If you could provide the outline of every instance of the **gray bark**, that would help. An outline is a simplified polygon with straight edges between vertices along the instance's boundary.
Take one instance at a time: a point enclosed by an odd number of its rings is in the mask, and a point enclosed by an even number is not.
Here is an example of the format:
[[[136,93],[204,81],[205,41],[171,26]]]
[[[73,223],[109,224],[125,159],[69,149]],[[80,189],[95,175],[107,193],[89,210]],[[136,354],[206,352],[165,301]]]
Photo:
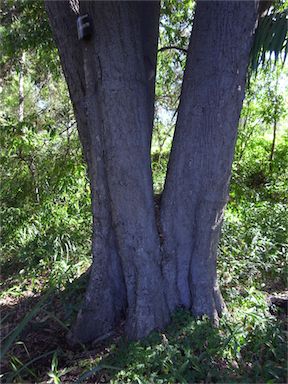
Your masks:
[[[67,3],[46,2],[51,24],[55,33],[64,71],[77,117],[79,132],[88,164],[91,185],[94,226],[93,251],[93,264],[90,281],[84,305],[79,315],[72,337],[84,342],[97,337],[113,328],[120,315],[112,316],[118,310],[126,310],[126,324],[127,334],[133,338],[143,337],[157,327],[162,327],[170,320],[163,292],[160,265],[160,247],[157,233],[154,209],[150,157],[150,146],[153,116],[154,90],[154,78],[157,50],[159,7],[159,2],[86,2],[80,3],[80,14],[88,13],[93,21],[93,36],[89,41],[76,41],[76,20],[65,13],[65,20],[59,17],[64,7],[69,8]],[[151,14],[150,23],[145,18],[147,12]],[[102,319],[106,312],[112,314],[106,318]],[[85,99],[85,109],[80,105]],[[149,34],[149,42],[143,37]],[[74,40],[69,40],[73,34]]]
[[[84,11],[91,15],[94,23],[94,33],[91,41],[84,43],[85,73],[90,75],[85,87],[91,89],[91,102],[99,106],[99,112],[104,154],[103,160],[106,171],[113,223],[114,227],[125,280],[127,298],[126,329],[129,336],[133,338],[143,337],[156,327],[163,327],[168,320],[168,313],[164,299],[160,266],[160,250],[155,219],[150,161],[151,114],[149,81],[145,64],[141,23],[137,2],[84,2]],[[91,129],[100,125],[91,121],[90,125]],[[95,117],[94,108],[88,108]]]
[[[88,166],[88,172],[90,183],[93,218],[92,250],[93,260],[89,283],[83,305],[73,330],[69,336],[71,342],[77,341],[86,342],[110,331],[119,322],[126,307],[126,294],[119,254],[117,248],[114,230],[112,225],[111,210],[107,183],[103,161],[97,161],[104,157],[100,142],[95,140],[96,135],[100,128],[94,127],[95,133],[91,132],[89,125],[91,118],[91,107],[90,90],[86,88],[86,83],[81,41],[78,41],[76,25],[77,14],[73,12],[68,1],[50,1],[45,3],[54,36],[59,52],[63,70],[67,83],[76,118],[79,135],[83,148],[84,155]]]
[[[163,252],[163,267],[165,282],[165,290],[170,310],[179,305],[190,308],[196,316],[206,314],[215,319],[222,312],[224,305],[217,283],[216,268],[217,247],[224,210],[228,195],[229,182],[238,122],[244,94],[246,72],[257,15],[257,1],[199,1],[196,8],[195,19],[191,36],[181,95],[181,99],[161,208],[161,220],[164,239]]]
[[[80,3],[80,14],[88,13],[93,23],[93,34],[88,41],[77,41],[76,25],[77,0],[60,2],[46,1],[49,18],[54,33],[77,121],[79,133],[88,167],[91,190],[93,217],[93,262],[90,280],[83,306],[70,337],[71,341],[87,342],[109,333],[125,314],[126,332],[130,338],[141,338],[156,328],[163,328],[169,320],[170,312],[179,306],[191,308],[196,315],[206,314],[216,318],[223,308],[223,302],[217,286],[216,271],[216,250],[227,193],[237,127],[245,86],[245,75],[256,17],[256,2],[198,2],[184,79],[177,125],[163,199],[161,219],[164,241],[162,253],[155,218],[151,171],[150,150],[154,105],[155,74],[157,51],[159,3],[151,1],[141,2],[84,1]]]

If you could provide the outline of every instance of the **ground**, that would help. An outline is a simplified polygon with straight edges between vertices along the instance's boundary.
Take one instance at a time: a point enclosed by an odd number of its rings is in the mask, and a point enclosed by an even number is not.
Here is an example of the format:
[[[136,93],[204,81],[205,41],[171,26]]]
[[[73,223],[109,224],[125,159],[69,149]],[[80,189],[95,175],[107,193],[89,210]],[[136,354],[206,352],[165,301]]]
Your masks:
[[[73,382],[108,383],[136,382],[140,383],[211,382],[284,382],[286,377],[285,368],[286,351],[284,334],[285,326],[285,304],[287,312],[287,291],[280,294],[261,292],[255,289],[242,290],[233,298],[228,299],[229,314],[225,315],[221,320],[219,328],[214,328],[207,319],[201,321],[193,319],[188,312],[180,310],[175,313],[172,323],[165,331],[153,334],[141,342],[128,343],[122,335],[121,324],[108,340],[99,340],[95,343],[85,346],[70,347],[66,340],[67,326],[76,313],[80,302],[74,298],[83,295],[87,274],[78,279],[61,291],[52,290],[38,309],[36,302],[41,301],[41,296],[28,291],[23,296],[4,295],[1,300],[2,324],[2,338],[8,340],[7,335],[21,324],[21,320],[36,307],[34,316],[23,328],[16,343],[12,346],[3,362],[1,370],[7,382],[34,382],[69,383]]]

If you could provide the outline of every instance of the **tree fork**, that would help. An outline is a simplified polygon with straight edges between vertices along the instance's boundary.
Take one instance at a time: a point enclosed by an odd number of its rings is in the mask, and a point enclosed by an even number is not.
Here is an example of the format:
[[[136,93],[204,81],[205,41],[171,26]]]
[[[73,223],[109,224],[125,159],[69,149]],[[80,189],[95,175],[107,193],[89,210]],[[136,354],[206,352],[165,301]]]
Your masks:
[[[80,2],[80,11],[89,15],[93,23],[93,34],[87,42],[76,40],[76,16],[61,15],[63,5],[67,8],[68,2],[46,2],[50,20],[56,39],[78,124],[79,133],[86,156],[91,187],[93,214],[93,266],[84,305],[74,328],[73,338],[83,342],[90,341],[110,331],[120,319],[122,311],[126,312],[126,332],[130,338],[141,338],[156,328],[163,328],[169,320],[170,312],[180,306],[189,307],[196,316],[206,314],[217,320],[224,306],[217,282],[216,266],[217,248],[223,214],[226,202],[238,121],[244,95],[245,77],[257,14],[258,2],[198,1],[181,95],[180,106],[161,206],[161,221],[163,236],[162,254],[155,220],[150,153],[154,96],[153,72],[156,66],[159,7],[155,2]]]

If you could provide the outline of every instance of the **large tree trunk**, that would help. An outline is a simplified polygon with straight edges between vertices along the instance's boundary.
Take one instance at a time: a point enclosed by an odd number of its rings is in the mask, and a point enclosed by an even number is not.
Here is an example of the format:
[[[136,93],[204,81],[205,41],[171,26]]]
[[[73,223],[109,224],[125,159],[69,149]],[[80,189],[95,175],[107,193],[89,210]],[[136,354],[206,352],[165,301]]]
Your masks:
[[[114,231],[112,227],[111,210],[107,183],[103,161],[97,161],[103,157],[103,151],[100,146],[99,140],[96,140],[96,133],[101,129],[94,127],[94,133],[90,125],[88,112],[89,108],[89,92],[86,88],[85,71],[81,42],[78,41],[76,24],[78,7],[75,1],[76,7],[72,7],[69,1],[48,1],[46,6],[52,29],[59,51],[63,70],[67,83],[76,118],[79,135],[83,147],[83,151],[88,167],[88,174],[90,183],[93,219],[92,249],[93,261],[90,279],[82,309],[79,314],[76,325],[69,336],[71,342],[79,340],[85,342],[110,331],[120,320],[126,306],[126,296],[120,259],[116,244]],[[85,324],[80,331],[78,325]]]
[[[154,105],[154,95],[159,15],[159,2],[151,1],[139,2],[84,1],[79,4],[76,0],[66,1],[46,1],[46,6],[57,45],[75,113],[80,137],[88,167],[91,190],[93,217],[93,262],[89,284],[83,305],[71,335],[71,340],[86,342],[109,333],[125,315],[127,335],[132,338],[141,338],[156,328],[163,328],[169,320],[170,313],[178,306],[192,307],[194,313],[216,316],[223,306],[216,279],[216,250],[223,210],[226,200],[237,125],[245,87],[245,75],[256,16],[256,2],[200,2],[197,7],[185,74],[178,120],[163,199],[161,217],[164,236],[164,243],[161,251],[154,210],[150,152]],[[77,40],[76,19],[78,12],[89,15],[94,25],[91,39],[84,41]]]
[[[157,233],[153,199],[152,178],[150,162],[150,147],[153,117],[154,83],[157,50],[159,7],[159,2],[80,2],[80,14],[88,13],[93,22],[93,35],[89,41],[82,41],[63,39],[65,28],[69,28],[69,36],[76,33],[76,20],[71,17],[69,9],[55,27],[57,16],[63,9],[63,4],[47,2],[48,14],[56,37],[64,71],[69,87],[72,100],[76,93],[74,79],[82,71],[81,80],[82,94],[77,91],[80,100],[74,102],[76,116],[80,116],[80,134],[85,152],[87,147],[89,156],[87,157],[92,196],[93,218],[93,264],[90,281],[84,305],[79,315],[73,334],[74,338],[84,342],[110,331],[120,319],[121,312],[126,311],[126,327],[128,335],[134,339],[144,336],[157,327],[162,327],[170,320],[162,287],[160,253],[160,246]],[[79,71],[74,68],[74,57],[70,53],[75,49],[75,56],[83,58],[83,64],[79,64]],[[82,124],[82,114],[81,103],[86,105]],[[148,12],[151,16],[149,23],[146,18]],[[149,41],[144,38],[148,33]]]
[[[154,210],[150,156],[151,117],[149,81],[145,64],[140,12],[138,2],[84,2],[85,11],[93,18],[94,32],[92,40],[84,44],[84,63],[88,96],[88,114],[91,118],[89,125],[92,130],[99,128],[99,135],[103,156],[99,161],[103,162],[106,173],[113,224],[125,280],[127,301],[126,328],[130,337],[138,338],[148,334],[155,326],[163,327],[168,319],[168,313],[163,294],[160,265],[160,250]],[[95,110],[99,112],[97,117]]]
[[[199,1],[196,10],[184,77],[179,110],[161,208],[161,218],[164,241],[163,269],[166,282],[165,289],[170,311],[180,304],[191,309],[196,316],[206,314],[215,319],[222,312],[224,305],[217,283],[216,271],[217,248],[224,208],[228,197],[228,189],[237,131],[237,127],[244,94],[246,73],[253,34],[257,17],[257,1]]]

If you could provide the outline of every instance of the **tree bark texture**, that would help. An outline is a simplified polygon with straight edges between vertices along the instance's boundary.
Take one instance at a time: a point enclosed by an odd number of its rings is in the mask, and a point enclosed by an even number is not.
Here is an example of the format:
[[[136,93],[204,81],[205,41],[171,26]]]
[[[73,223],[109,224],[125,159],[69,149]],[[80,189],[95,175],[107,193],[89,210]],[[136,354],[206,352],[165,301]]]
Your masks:
[[[166,282],[165,291],[169,291],[169,308],[174,309],[180,302],[184,307],[191,308],[195,316],[206,314],[215,319],[222,312],[224,305],[217,283],[216,272],[217,247],[224,210],[228,196],[229,182],[240,113],[244,96],[246,72],[257,15],[257,2],[249,1],[199,1],[196,8],[195,19],[192,31],[182,89],[179,111],[161,207],[161,216],[164,241],[164,258],[163,269]]]
[[[238,121],[244,93],[246,68],[257,14],[256,1],[241,2],[201,1],[197,5],[184,79],[178,118],[161,209],[161,220],[164,242],[161,247],[157,228],[154,208],[150,150],[153,122],[155,77],[160,4],[156,1],[102,1],[84,1],[79,3],[72,1],[46,1],[46,6],[77,120],[79,135],[87,163],[91,189],[93,220],[93,239],[92,244],[93,262],[90,279],[84,302],[70,337],[72,341],[88,342],[111,331],[125,317],[126,333],[131,338],[141,338],[154,329],[163,328],[168,322],[172,311],[181,306],[191,309],[197,315],[206,314],[216,319],[224,305],[217,285],[216,270],[216,252],[224,208],[226,201]],[[94,25],[91,39],[78,41],[76,23],[78,14],[88,14]]]

